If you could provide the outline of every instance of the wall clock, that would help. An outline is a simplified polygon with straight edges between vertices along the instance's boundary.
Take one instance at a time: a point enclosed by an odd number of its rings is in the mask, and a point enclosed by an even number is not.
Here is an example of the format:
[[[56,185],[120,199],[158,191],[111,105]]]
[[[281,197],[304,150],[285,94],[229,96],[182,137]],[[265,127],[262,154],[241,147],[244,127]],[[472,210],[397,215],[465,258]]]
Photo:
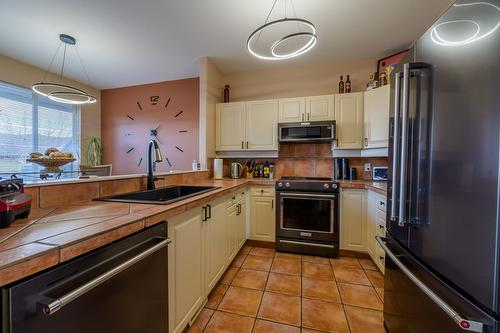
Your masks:
[[[185,134],[189,133],[188,129],[182,127],[182,119],[184,111],[181,109],[174,110],[172,97],[166,96],[152,95],[145,98],[140,98],[130,108],[125,115],[127,124],[124,128],[123,134],[127,143],[124,153],[127,161],[132,161],[138,169],[144,168],[147,159],[145,142],[154,139],[158,142],[162,151],[167,170],[187,168],[185,166],[180,166],[176,161],[183,158],[176,158],[176,155],[185,153],[186,148],[184,147],[190,138]]]

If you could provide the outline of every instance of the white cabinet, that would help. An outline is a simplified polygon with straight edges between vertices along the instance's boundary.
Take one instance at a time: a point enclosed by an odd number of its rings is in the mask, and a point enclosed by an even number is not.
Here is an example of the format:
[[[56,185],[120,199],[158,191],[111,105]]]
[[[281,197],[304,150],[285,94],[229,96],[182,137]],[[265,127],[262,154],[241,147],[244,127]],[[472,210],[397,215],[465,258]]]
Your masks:
[[[272,150],[278,150],[277,133],[278,111],[278,100],[267,100],[265,101],[223,103],[217,104],[216,111],[216,151]]]
[[[225,103],[217,104],[216,109],[216,149],[219,151],[227,151],[240,150],[244,148],[245,136],[245,102],[235,102],[233,103]]]
[[[366,222],[367,218],[366,205],[366,191],[363,189],[342,189],[341,193],[340,242],[340,249],[362,252],[366,252]]]
[[[278,150],[277,134],[278,112],[278,100],[267,100],[265,101],[254,101],[246,103],[246,136],[245,149],[250,150]]]
[[[273,187],[256,186],[251,188],[250,205],[250,238],[254,240],[271,242],[275,242],[276,218],[276,213],[274,189]]]
[[[334,120],[334,95],[323,95],[319,96],[314,96],[306,97],[306,121],[325,121]]]
[[[279,100],[279,123],[289,123],[305,121],[305,98],[301,97],[296,98],[288,98]]]
[[[246,240],[246,194],[243,190],[240,194],[234,195],[232,200],[226,206],[226,213],[228,224],[227,228],[230,236],[229,236],[227,244],[228,250],[228,257],[227,261],[231,262],[237,254],[239,250],[244,244]]]
[[[334,108],[336,125],[336,149],[363,149],[363,93],[358,93],[336,94],[334,98],[335,104]]]
[[[168,234],[172,242],[169,246],[169,251],[168,255],[169,259],[168,265],[169,329],[170,332],[181,332],[202,305],[205,299],[204,276],[204,243],[203,226],[201,208],[197,207],[187,212],[169,219],[168,224]]]
[[[279,123],[287,123],[311,121],[325,121],[334,120],[334,100],[333,95],[321,95],[319,96],[315,96],[280,99],[279,102]]]
[[[226,243],[229,236],[227,228],[228,221],[225,215],[226,214],[224,202],[225,201],[219,200],[207,205],[205,209],[207,210],[207,218],[203,217],[205,249],[204,253],[205,257],[205,290],[211,290],[216,284],[224,272],[227,266],[227,252]]]
[[[384,148],[388,147],[389,116],[390,100],[390,86],[386,85],[366,92],[364,94],[364,143],[363,141],[364,148]]]
[[[384,272],[384,267],[385,253],[374,237],[378,236],[385,237],[386,231],[386,196],[383,195],[370,190],[368,190],[367,215],[367,224],[366,228],[367,240],[367,250],[372,259],[382,272]]]

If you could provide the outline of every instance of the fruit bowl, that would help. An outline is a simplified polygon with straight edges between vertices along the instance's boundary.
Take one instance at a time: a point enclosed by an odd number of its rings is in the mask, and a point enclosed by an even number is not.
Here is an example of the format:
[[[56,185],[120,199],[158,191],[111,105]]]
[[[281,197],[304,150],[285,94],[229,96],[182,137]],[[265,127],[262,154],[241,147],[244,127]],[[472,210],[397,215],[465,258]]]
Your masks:
[[[53,173],[56,173],[64,171],[59,168],[59,167],[74,161],[77,159],[73,158],[63,157],[60,157],[56,158],[30,158],[25,161],[37,164],[44,167],[46,168],[41,172]]]

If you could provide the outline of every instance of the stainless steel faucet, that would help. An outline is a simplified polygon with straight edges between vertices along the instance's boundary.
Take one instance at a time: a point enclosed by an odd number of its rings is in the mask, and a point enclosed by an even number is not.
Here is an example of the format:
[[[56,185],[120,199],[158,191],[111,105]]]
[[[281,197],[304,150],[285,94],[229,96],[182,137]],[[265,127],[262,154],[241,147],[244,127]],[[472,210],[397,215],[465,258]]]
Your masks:
[[[154,190],[155,188],[153,173],[154,170],[155,172],[155,167],[154,163],[161,162],[162,162],[163,159],[161,151],[158,144],[156,140],[151,140],[149,143],[148,148],[148,152],[147,175],[147,190]],[[155,160],[153,162],[152,157],[152,148],[154,147],[155,156]]]

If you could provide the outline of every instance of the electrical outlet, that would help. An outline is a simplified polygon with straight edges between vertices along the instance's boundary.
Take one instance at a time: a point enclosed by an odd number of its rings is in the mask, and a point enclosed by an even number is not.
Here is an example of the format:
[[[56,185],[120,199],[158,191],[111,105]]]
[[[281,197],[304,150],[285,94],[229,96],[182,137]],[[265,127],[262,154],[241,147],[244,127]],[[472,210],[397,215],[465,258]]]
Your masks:
[[[370,172],[371,170],[371,164],[369,163],[365,163],[364,166],[364,171],[366,172]]]

